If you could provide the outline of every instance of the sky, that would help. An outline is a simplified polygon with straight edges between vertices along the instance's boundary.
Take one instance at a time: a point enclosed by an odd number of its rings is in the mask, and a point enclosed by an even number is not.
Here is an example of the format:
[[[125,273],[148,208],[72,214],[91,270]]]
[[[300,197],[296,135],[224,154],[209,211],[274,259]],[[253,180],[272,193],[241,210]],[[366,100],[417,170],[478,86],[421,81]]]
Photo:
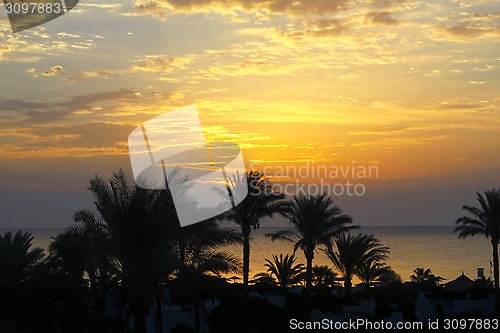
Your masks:
[[[500,5],[497,1],[315,0],[210,0],[80,1],[72,11],[44,25],[13,34],[3,5],[0,12],[0,228],[38,228],[71,226],[73,211],[94,206],[87,185],[93,175],[109,178],[120,167],[132,177],[127,141],[131,131],[153,117],[195,103],[207,141],[236,143],[242,150],[246,167],[263,170],[278,187],[285,188],[291,196],[305,187],[331,191],[335,203],[359,225],[452,225],[462,214],[462,204],[476,204],[476,193],[500,186],[500,93]],[[357,187],[357,193],[347,195],[347,183]]]

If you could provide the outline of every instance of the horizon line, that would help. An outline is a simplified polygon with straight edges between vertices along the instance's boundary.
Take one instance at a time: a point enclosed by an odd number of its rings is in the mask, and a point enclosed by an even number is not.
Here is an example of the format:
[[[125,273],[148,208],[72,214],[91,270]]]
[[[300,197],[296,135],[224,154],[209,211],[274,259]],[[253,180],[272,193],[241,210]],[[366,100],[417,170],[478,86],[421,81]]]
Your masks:
[[[360,228],[369,227],[367,228],[390,227],[435,227],[454,226],[454,224],[440,224],[438,225],[434,224],[432,225],[359,225]],[[54,227],[56,226],[48,227],[33,227],[25,226],[21,227],[7,226],[6,227],[0,226],[0,230],[17,230],[32,229],[30,230],[39,229],[65,229],[71,226],[69,224],[68,226],[64,226]],[[291,225],[278,225],[276,226],[262,226],[259,228],[271,228],[290,227],[294,227]],[[230,228],[230,226],[220,226],[226,228]],[[238,225],[235,225],[235,229],[239,227]]]

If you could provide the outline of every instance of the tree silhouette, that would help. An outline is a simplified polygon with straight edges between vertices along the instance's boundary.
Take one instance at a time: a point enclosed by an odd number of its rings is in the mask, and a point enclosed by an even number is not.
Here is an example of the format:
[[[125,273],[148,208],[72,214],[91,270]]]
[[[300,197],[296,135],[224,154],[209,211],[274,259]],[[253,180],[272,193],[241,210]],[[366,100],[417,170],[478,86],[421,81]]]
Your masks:
[[[284,209],[285,205],[283,194],[273,191],[272,185],[270,181],[262,172],[256,170],[252,170],[243,175],[239,175],[230,179],[231,185],[227,187],[231,196],[241,196],[241,193],[234,193],[229,189],[238,189],[242,184],[248,189],[248,195],[237,205],[224,214],[224,218],[235,223],[241,227],[243,242],[243,294],[241,326],[245,329],[248,325],[248,289],[250,262],[250,235],[252,231],[260,227],[261,220],[265,217],[270,217]]]
[[[85,273],[88,279],[93,298],[94,311],[96,316],[93,320],[99,331],[106,331],[105,316],[107,293],[110,284],[117,275],[118,269],[114,261],[112,245],[109,232],[105,227],[103,221],[97,218],[94,213],[88,210],[79,210],[74,215],[74,221],[79,225],[70,227],[55,237],[49,248],[49,259],[55,267],[66,275],[71,292],[70,303],[70,310],[72,314],[71,324],[76,327],[81,326],[82,312],[82,291]]]
[[[27,281],[35,277],[34,271],[36,267],[40,263],[44,256],[43,250],[39,248],[32,248],[33,236],[28,232],[17,231],[14,235],[10,231],[0,235],[0,300],[9,299],[12,293],[23,285]]]
[[[400,281],[401,279],[397,273],[392,270],[390,266],[387,266],[384,262],[377,260],[370,260],[360,265],[355,275],[362,281],[365,291],[365,297],[368,299],[370,295],[370,288],[373,283],[387,284],[393,281]]]
[[[105,180],[97,176],[91,179],[89,188],[95,197],[95,205],[102,219],[97,220],[108,233],[113,256],[117,263],[119,270],[119,279],[125,288],[130,309],[134,317],[134,332],[146,333],[145,319],[150,311],[152,297],[155,293],[162,278],[166,276],[171,272],[174,260],[169,231],[178,226],[178,222],[171,196],[168,190],[149,190],[129,183],[123,171],[119,170],[110,180]]]
[[[389,252],[388,248],[381,245],[380,241],[372,235],[360,234],[354,236],[343,234],[335,238],[335,251],[332,247],[326,248],[325,253],[342,275],[344,281],[345,295],[346,302],[351,300],[352,277],[360,272],[360,269],[366,264],[372,262],[382,261],[386,260]]]
[[[226,286],[227,282],[220,278],[220,273],[241,273],[240,262],[232,255],[224,251],[217,250],[217,246],[213,247],[208,247],[198,252],[197,256],[193,257],[178,270],[176,278],[172,283],[172,291],[177,300],[182,304],[188,304],[193,306],[194,310],[194,314],[195,332],[201,332],[201,307],[202,309],[201,299],[209,297],[213,299],[217,296],[218,291]]]
[[[0,234],[0,331],[16,331],[24,326],[26,331],[45,330],[41,328],[47,323],[49,328],[55,318],[53,311],[51,293],[57,288],[52,288],[52,279],[42,249],[32,246],[33,236],[28,232],[19,231],[15,233],[7,232]],[[44,288],[48,287],[48,293]]]
[[[419,267],[414,270],[414,275],[413,273],[410,277],[411,281],[415,283],[422,289],[428,289],[438,285],[441,281],[445,280],[445,279],[439,276],[433,275],[431,269],[429,268],[425,268]]]
[[[333,238],[354,227],[349,225],[352,221],[351,217],[343,214],[339,207],[333,205],[333,200],[325,194],[313,195],[294,197],[288,208],[282,212],[282,213],[294,227],[294,230],[281,230],[270,235],[272,240],[280,239],[294,243],[294,254],[299,248],[303,251],[306,261],[306,288],[305,286],[306,298],[305,311],[309,312],[310,296],[312,285],[312,271],[314,256],[318,246],[322,245],[328,248],[331,248]]]
[[[464,216],[457,219],[456,224],[455,233],[458,233],[458,238],[464,238],[478,234],[484,236],[490,240],[492,247],[493,267],[495,288],[496,310],[497,314],[500,315],[500,298],[499,275],[499,260],[498,247],[500,239],[500,188],[495,188],[485,192],[484,197],[481,193],[476,193],[480,207],[473,207],[465,205],[462,208],[471,216]]]
[[[284,257],[281,253],[279,257],[275,255],[272,256],[273,260],[266,259],[265,267],[267,267],[267,273],[260,273],[255,276],[257,278],[264,276],[268,276],[276,280],[278,285],[284,288],[295,285],[299,284],[304,278],[304,264],[296,264],[296,256],[287,254]]]
[[[315,265],[312,269],[312,283],[314,286],[323,287],[333,287],[335,284],[337,280],[337,273],[335,272],[329,267],[325,265]]]

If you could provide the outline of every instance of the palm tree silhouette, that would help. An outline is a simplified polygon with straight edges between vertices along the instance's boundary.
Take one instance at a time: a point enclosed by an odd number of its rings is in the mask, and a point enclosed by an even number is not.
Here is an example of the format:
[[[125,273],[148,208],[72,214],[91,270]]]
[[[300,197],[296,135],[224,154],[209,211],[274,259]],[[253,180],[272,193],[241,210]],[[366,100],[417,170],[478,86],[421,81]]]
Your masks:
[[[265,267],[267,267],[267,273],[260,273],[255,275],[256,278],[269,276],[273,278],[277,281],[278,285],[284,288],[295,285],[299,284],[304,278],[304,264],[296,264],[296,256],[287,254],[283,258],[283,254],[280,254],[280,256],[273,255],[273,261],[266,259]]]
[[[28,232],[17,231],[14,235],[10,231],[0,235],[0,300],[7,300],[14,295],[12,294],[26,282],[35,277],[34,271],[41,262],[44,256],[43,250],[39,248],[32,248],[33,236]]]
[[[398,274],[383,262],[376,260],[369,260],[369,261],[362,263],[357,270],[356,275],[362,282],[364,286],[365,290],[365,297],[368,299],[370,295],[370,288],[373,283],[377,283],[386,284],[395,281],[401,280]]]
[[[119,270],[119,278],[127,293],[128,303],[134,318],[134,332],[146,333],[145,319],[149,312],[152,304],[151,299],[157,290],[161,280],[171,272],[174,259],[169,233],[173,229],[179,224],[169,190],[148,190],[129,183],[123,171],[119,170],[109,181],[96,176],[90,180],[89,190],[95,195],[95,205],[102,219],[97,220],[108,233],[113,256],[117,263]]]
[[[281,230],[270,235],[272,240],[280,239],[294,243],[294,254],[299,249],[303,250],[306,261],[306,285],[305,289],[306,303],[305,309],[306,313],[309,311],[310,296],[312,285],[312,271],[314,256],[318,246],[322,245],[331,249],[332,242],[332,238],[341,234],[357,226],[347,226],[352,222],[352,218],[344,214],[338,207],[333,205],[333,200],[325,194],[318,195],[295,196],[287,209],[282,212],[282,213],[294,227],[294,230]]]
[[[74,219],[79,225],[70,227],[55,237],[49,248],[49,257],[54,266],[64,272],[68,280],[71,292],[70,309],[73,317],[70,323],[76,327],[81,326],[82,312],[82,296],[83,274],[87,274],[93,297],[96,318],[93,320],[100,331],[105,331],[105,312],[108,287],[112,280],[117,275],[118,269],[113,259],[109,232],[105,227],[103,221],[97,218],[94,213],[88,210],[79,210],[74,215]]]
[[[337,280],[337,273],[335,272],[329,267],[325,265],[315,265],[312,270],[312,283],[314,286],[323,287],[330,287],[334,286]]]
[[[46,294],[42,288],[51,286],[45,282],[51,282],[54,275],[50,275],[50,267],[46,262],[43,250],[32,246],[33,236],[28,232],[19,231],[14,233],[10,232],[0,233],[0,331],[5,332],[23,330],[44,330],[42,320],[52,315],[42,308],[50,309],[51,303],[50,295]],[[48,296],[48,299],[42,296]]]
[[[206,258],[208,248],[212,250],[212,260],[224,258],[223,253],[215,250],[221,246],[239,242],[241,237],[233,232],[221,230],[213,219],[183,228],[180,227],[169,190],[148,190],[129,183],[123,171],[119,170],[109,181],[96,176],[91,179],[89,188],[95,197],[95,204],[100,217],[88,210],[76,211],[74,219],[80,225],[71,227],[56,237],[50,248],[52,260],[68,274],[74,295],[72,296],[73,312],[80,313],[82,299],[81,294],[84,273],[88,274],[96,305],[96,310],[103,313],[105,308],[106,291],[112,277],[126,290],[124,295],[134,318],[134,331],[144,333],[146,329],[144,320],[150,311],[153,297],[156,298],[157,316],[157,330],[162,330],[161,302],[165,299],[164,292],[168,278],[188,265],[192,265],[194,258]],[[185,179],[181,179],[182,185],[187,187],[190,183]]]
[[[207,248],[219,248],[227,245],[242,244],[241,235],[231,230],[225,230],[220,228],[218,223],[215,219],[211,219],[183,227],[174,228],[171,232],[172,243],[174,244],[174,249],[178,257],[179,265],[185,265],[191,263],[199,257],[201,252],[206,251]]]
[[[68,284],[70,292],[69,299],[69,317],[68,324],[77,332],[81,331],[83,315],[83,291],[84,277],[87,267],[87,261],[90,256],[91,246],[91,239],[85,233],[83,228],[75,227],[71,227],[64,232],[57,235],[49,246],[50,260],[54,266],[63,273]]]
[[[228,212],[224,214],[224,218],[235,223],[241,227],[243,242],[243,294],[241,326],[245,329],[248,325],[248,291],[250,260],[250,235],[252,231],[260,227],[261,220],[265,217],[270,217],[284,209],[285,205],[283,194],[275,192],[270,181],[261,171],[255,170],[250,170],[244,175],[239,175],[230,179],[231,185],[227,187],[231,196],[237,196],[242,194],[236,193],[232,193],[230,189],[238,189],[240,184],[244,183],[248,191],[247,195],[237,206],[233,206]]]
[[[476,193],[480,207],[473,207],[465,205],[462,208],[471,216],[463,216],[456,220],[457,225],[454,231],[459,234],[458,238],[464,238],[478,234],[483,235],[490,240],[492,247],[493,267],[495,287],[496,310],[497,314],[500,313],[500,298],[499,275],[499,260],[498,247],[500,239],[500,188],[495,188],[485,192],[484,197],[481,193]]]
[[[389,249],[381,244],[379,240],[372,235],[360,234],[354,236],[343,234],[335,238],[335,243],[336,251],[330,246],[324,251],[332,262],[342,275],[344,281],[345,295],[346,302],[351,300],[352,277],[360,272],[361,267],[368,262],[386,261],[389,251]]]
[[[220,278],[220,273],[241,273],[241,263],[231,254],[225,251],[217,250],[218,246],[209,246],[197,252],[197,256],[190,259],[178,270],[176,278],[172,283],[172,291],[177,300],[184,304],[192,305],[194,309],[195,321],[195,332],[201,332],[201,310],[202,306],[201,299],[208,296],[215,298],[219,290],[227,286],[227,282]]]
[[[421,288],[426,289],[431,288],[438,285],[440,281],[446,280],[440,276],[437,276],[433,274],[430,268],[424,268],[420,267],[413,270],[414,274],[413,273],[410,277],[411,281],[415,283]]]

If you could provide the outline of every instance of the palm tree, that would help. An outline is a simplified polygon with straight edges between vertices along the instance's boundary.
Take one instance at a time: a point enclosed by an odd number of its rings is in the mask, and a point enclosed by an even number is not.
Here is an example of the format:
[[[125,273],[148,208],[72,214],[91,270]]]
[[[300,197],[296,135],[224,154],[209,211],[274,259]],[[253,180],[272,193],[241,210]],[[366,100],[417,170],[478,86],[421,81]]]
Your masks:
[[[437,276],[433,274],[430,268],[425,269],[427,268],[417,267],[413,272],[415,273],[410,276],[411,281],[415,283],[420,287],[418,288],[428,289],[438,285],[441,281],[446,280],[440,276]]]
[[[41,262],[44,256],[43,250],[39,248],[32,248],[33,236],[28,232],[17,231],[13,236],[12,232],[7,232],[0,235],[0,299],[5,300],[10,298],[17,288],[20,288],[26,282],[36,277],[34,271]]]
[[[86,254],[85,267],[90,283],[90,287],[93,295],[95,311],[97,315],[97,325],[102,332],[106,331],[106,322],[105,313],[108,289],[111,283],[117,283],[116,278],[119,272],[113,253],[112,243],[110,241],[110,234],[102,220],[98,219],[93,212],[86,210],[79,210],[74,215],[74,221],[80,224],[79,227],[70,227],[70,229],[77,228],[81,230],[87,243],[82,247],[87,249],[88,253]]]
[[[168,275],[172,268],[169,264],[174,261],[171,242],[169,237],[171,232],[179,223],[177,219],[171,196],[169,190],[148,190],[129,183],[123,171],[119,170],[109,181],[96,177],[91,179],[89,188],[95,197],[95,204],[101,219],[97,220],[108,233],[112,254],[120,272],[119,279],[127,292],[129,306],[134,318],[134,332],[146,333],[145,319],[149,312],[152,304],[151,299],[157,290],[162,278]]]
[[[170,235],[173,253],[175,254],[176,260],[171,266],[178,272],[184,272],[181,274],[187,274],[192,271],[194,263],[199,263],[200,258],[205,258],[208,253],[212,253],[211,263],[214,263],[215,257],[217,252],[213,252],[227,245],[237,244],[241,244],[241,236],[233,231],[221,229],[215,219],[211,219],[183,227],[177,226],[170,230]],[[163,323],[162,320],[161,305],[166,299],[163,288],[160,287],[155,295],[156,299],[157,315],[156,314],[158,331],[162,332]],[[161,283],[163,287],[168,283],[166,278]],[[224,258],[223,252],[218,252],[221,260]],[[226,260],[233,260],[229,256]],[[219,264],[220,269],[224,268]]]
[[[475,279],[474,282],[476,287],[481,288],[494,288],[494,281],[490,278],[492,277],[485,278],[483,275],[483,277]]]
[[[239,241],[239,236],[231,232],[219,229],[217,223],[211,220],[181,228],[176,216],[175,209],[169,190],[147,190],[129,183],[121,170],[108,181],[96,176],[90,182],[90,188],[96,199],[95,204],[100,217],[87,210],[78,211],[75,215],[75,221],[81,224],[77,227],[71,227],[66,234],[54,244],[54,251],[62,246],[60,257],[70,256],[67,261],[74,276],[81,280],[83,271],[87,272],[92,285],[97,285],[96,292],[106,290],[106,279],[111,277],[111,271],[125,289],[130,309],[134,317],[134,332],[145,332],[145,318],[149,312],[152,304],[152,298],[156,297],[157,329],[161,331],[163,324],[161,320],[161,305],[167,280],[173,273],[200,256],[203,251]],[[104,305],[100,302],[99,310]]]
[[[351,300],[352,277],[358,273],[363,265],[369,262],[383,261],[387,259],[389,249],[381,244],[379,240],[372,235],[360,234],[353,236],[343,234],[335,238],[335,242],[336,252],[331,246],[324,251],[328,257],[343,276],[345,292],[345,298],[347,302]]]
[[[242,244],[241,235],[231,230],[225,230],[220,228],[219,225],[215,219],[205,220],[205,221],[183,227],[178,227],[171,231],[173,245],[178,258],[178,263],[180,266],[188,264],[195,260],[208,248],[218,248],[229,245]]]
[[[318,246],[322,245],[327,248],[331,248],[332,239],[355,226],[348,226],[352,221],[351,217],[343,214],[339,207],[333,205],[333,200],[325,194],[318,195],[295,196],[288,209],[284,210],[282,213],[294,227],[294,230],[282,230],[270,235],[272,240],[280,239],[294,243],[294,254],[299,248],[303,251],[306,261],[306,285],[305,289],[306,297],[305,312],[309,311],[310,296],[312,285],[312,271],[314,256]]]
[[[332,287],[336,282],[337,278],[337,274],[329,267],[325,265],[315,265],[312,270],[312,282],[314,286],[319,286]]]
[[[458,238],[464,238],[478,234],[484,236],[490,240],[492,247],[493,266],[495,287],[496,309],[497,313],[500,313],[500,298],[499,275],[499,260],[498,247],[500,239],[500,188],[494,189],[485,192],[484,197],[481,193],[476,193],[480,207],[473,207],[465,205],[462,208],[471,216],[464,216],[457,219],[456,224],[455,232],[459,234]]]
[[[188,304],[194,306],[195,326],[195,332],[201,332],[201,310],[202,306],[201,299],[208,296],[215,298],[217,292],[227,284],[224,280],[220,278],[220,273],[240,273],[240,262],[232,255],[224,251],[217,250],[217,246],[213,247],[209,246],[198,252],[198,256],[193,257],[178,270],[176,278],[172,283],[172,287],[173,295],[183,304]]]
[[[49,248],[50,260],[55,268],[63,273],[69,287],[69,317],[68,323],[76,331],[81,331],[83,314],[83,294],[84,276],[86,269],[86,262],[90,255],[91,240],[85,234],[82,228],[76,227],[72,227],[55,237]]]
[[[68,227],[63,233],[56,236],[50,246],[50,259],[54,267],[62,271],[68,280],[71,292],[70,296],[71,312],[73,317],[70,323],[77,327],[80,326],[82,299],[82,290],[85,273],[88,278],[93,296],[94,306],[97,317],[95,321],[100,331],[105,331],[105,311],[108,287],[118,271],[113,259],[109,232],[105,228],[103,221],[98,219],[93,212],[86,210],[79,210],[74,215],[74,221],[80,225]]]
[[[14,233],[10,232],[0,233],[0,332],[16,331],[17,329],[31,331],[44,330],[44,319],[53,320],[50,309],[55,300],[50,298],[51,291],[47,295],[45,288],[49,287],[52,292],[51,283],[56,277],[50,275],[50,269],[45,260],[43,250],[32,246],[33,236],[28,232],[19,231]]]
[[[401,280],[398,274],[383,262],[376,260],[370,260],[360,265],[355,275],[362,281],[365,289],[365,296],[368,300],[370,292],[370,287],[373,283],[377,283],[386,284],[391,282]]]
[[[260,227],[261,220],[265,217],[271,217],[285,208],[284,195],[273,190],[271,182],[262,172],[256,170],[252,170],[243,175],[230,179],[231,185],[227,187],[231,197],[238,194],[232,193],[230,189],[240,188],[239,184],[244,183],[247,188],[248,192],[246,196],[239,204],[228,211],[224,216],[224,218],[237,224],[241,227],[243,242],[243,290],[242,315],[241,325],[244,328],[248,326],[248,291],[250,260],[250,235],[252,231]]]
[[[256,275],[256,277],[269,276],[277,280],[278,285],[284,288],[295,285],[299,284],[304,278],[304,264],[295,264],[297,257],[293,255],[286,254],[283,258],[283,254],[280,254],[280,256],[273,255],[273,261],[266,259],[265,267],[267,267],[267,273],[260,273]]]

